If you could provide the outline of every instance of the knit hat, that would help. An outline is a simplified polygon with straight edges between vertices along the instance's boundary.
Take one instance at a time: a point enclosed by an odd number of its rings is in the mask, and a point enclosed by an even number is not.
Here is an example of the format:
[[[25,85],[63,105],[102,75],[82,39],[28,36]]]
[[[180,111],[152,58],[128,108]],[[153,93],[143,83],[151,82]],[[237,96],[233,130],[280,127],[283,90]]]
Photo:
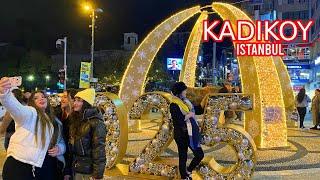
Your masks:
[[[75,96],[76,97],[78,97],[89,103],[92,107],[93,106],[95,99],[95,90],[91,88],[87,88],[89,89],[86,89],[77,93]]]
[[[187,87],[184,82],[178,82],[174,84],[171,89],[173,95],[177,96],[181,94],[183,91],[187,89]]]

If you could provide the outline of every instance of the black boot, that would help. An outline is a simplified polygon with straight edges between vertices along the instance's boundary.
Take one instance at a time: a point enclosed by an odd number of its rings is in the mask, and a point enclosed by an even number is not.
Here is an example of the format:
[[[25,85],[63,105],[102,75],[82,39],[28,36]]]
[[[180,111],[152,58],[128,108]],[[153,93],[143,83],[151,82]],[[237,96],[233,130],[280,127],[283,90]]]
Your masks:
[[[317,130],[318,129],[317,126],[317,125],[311,128],[309,129]]]

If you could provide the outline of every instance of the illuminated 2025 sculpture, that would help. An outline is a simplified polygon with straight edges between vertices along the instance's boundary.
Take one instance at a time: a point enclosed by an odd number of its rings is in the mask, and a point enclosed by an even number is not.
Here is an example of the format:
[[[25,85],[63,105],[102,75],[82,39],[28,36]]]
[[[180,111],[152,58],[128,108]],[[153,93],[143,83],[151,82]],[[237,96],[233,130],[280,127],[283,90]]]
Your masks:
[[[283,67],[283,61],[275,63],[273,57],[243,57],[238,58],[240,72],[242,84],[242,92],[250,94],[254,94],[254,111],[245,113],[245,129],[253,138],[257,146],[261,148],[266,148],[287,146],[287,131],[285,110],[289,111],[292,106],[293,93],[290,87],[290,80],[286,70]],[[166,40],[181,24],[196,14],[200,13],[202,9],[199,5],[180,12],[170,17],[160,24],[151,32],[147,36],[139,46],[132,57],[123,77],[120,88],[119,96],[123,101],[128,110],[132,106],[134,101],[144,92],[144,84],[148,71],[155,56]],[[223,3],[212,3],[213,10],[219,14],[223,20],[229,20],[234,27],[237,20],[251,20],[246,14],[239,9],[229,4]],[[189,51],[185,51],[185,57],[189,56]],[[193,78],[194,74],[188,74],[189,78]],[[179,79],[184,79],[186,72]],[[248,33],[244,27],[243,33]],[[198,46],[195,40],[195,46]],[[196,69],[193,65],[192,69]]]
[[[213,156],[206,154],[205,159],[198,170],[196,175],[205,179],[233,179],[237,177],[244,179],[250,179],[252,176],[254,171],[256,160],[256,147],[250,135],[242,128],[238,126],[232,125],[223,126],[218,123],[218,119],[221,113],[225,110],[248,111],[252,110],[252,96],[241,94],[209,94],[207,99],[203,121],[200,126],[201,130],[202,144],[211,147],[221,143],[229,145],[234,151],[236,155],[236,159],[235,164],[230,167],[223,166],[216,162]],[[162,115],[162,121],[159,130],[152,139],[148,142],[140,153],[130,165],[130,172],[172,177],[171,178],[177,177],[177,166],[173,166],[162,162],[155,162],[156,158],[162,154],[163,152],[172,141],[173,137],[173,125],[169,109],[170,103],[183,104],[182,100],[168,93],[160,92],[145,93],[137,99],[129,112],[129,118],[132,120],[139,120],[144,113],[149,113],[151,108],[153,107],[157,108]]]

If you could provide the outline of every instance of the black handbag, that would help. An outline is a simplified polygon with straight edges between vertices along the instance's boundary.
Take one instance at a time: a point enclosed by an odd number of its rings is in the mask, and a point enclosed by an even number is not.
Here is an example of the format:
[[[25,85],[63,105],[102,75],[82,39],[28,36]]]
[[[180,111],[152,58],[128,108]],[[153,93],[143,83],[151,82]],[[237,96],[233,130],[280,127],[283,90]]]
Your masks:
[[[91,158],[87,157],[76,157],[74,163],[74,170],[76,173],[87,174],[92,174],[93,172],[93,162]]]

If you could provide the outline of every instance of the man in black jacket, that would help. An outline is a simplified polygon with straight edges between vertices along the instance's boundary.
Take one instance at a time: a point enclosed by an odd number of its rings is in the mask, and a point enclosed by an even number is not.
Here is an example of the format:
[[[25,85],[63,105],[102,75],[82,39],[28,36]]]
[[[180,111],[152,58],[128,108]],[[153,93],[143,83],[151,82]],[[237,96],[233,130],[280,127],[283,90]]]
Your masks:
[[[104,173],[106,160],[105,151],[106,129],[103,119],[102,115],[97,108],[92,108],[95,98],[95,93],[94,89],[87,89],[77,93],[75,96],[75,99],[73,107],[74,112],[71,114],[70,137],[70,141],[72,145],[72,151],[74,156],[73,169],[75,173],[75,180],[99,179],[103,179],[103,175]]]
[[[176,82],[173,86],[171,91],[175,98],[180,99],[182,103],[174,102],[170,104],[170,111],[173,123],[174,129],[174,139],[176,143],[178,148],[179,160],[179,170],[181,178],[182,179],[190,180],[192,172],[199,164],[203,158],[204,154],[202,149],[200,145],[200,134],[198,125],[196,121],[195,116],[193,105],[186,99],[186,94],[187,86],[182,82]],[[194,157],[188,167],[186,168],[188,147],[193,151]]]

